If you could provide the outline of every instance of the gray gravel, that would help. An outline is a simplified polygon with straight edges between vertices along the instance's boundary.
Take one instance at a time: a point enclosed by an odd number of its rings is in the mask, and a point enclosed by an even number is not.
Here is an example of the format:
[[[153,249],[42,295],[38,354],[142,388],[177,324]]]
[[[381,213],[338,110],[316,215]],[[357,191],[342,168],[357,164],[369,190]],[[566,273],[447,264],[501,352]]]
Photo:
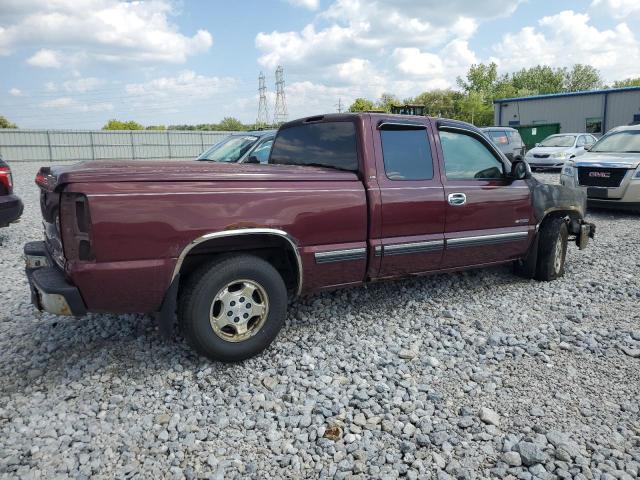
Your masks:
[[[265,354],[239,365],[212,364],[193,355],[184,343],[162,341],[151,318],[137,315],[93,315],[83,319],[63,319],[39,313],[30,305],[21,256],[22,243],[41,238],[34,164],[13,165],[17,189],[27,204],[22,222],[0,231],[0,301],[0,478],[130,477],[159,478],[393,478],[626,479],[637,478],[640,465],[639,351],[640,347],[640,216],[605,212],[588,215],[598,226],[598,240],[585,252],[570,248],[566,277],[550,284],[514,278],[507,267],[368,286],[305,298],[294,304],[283,332]],[[556,175],[544,174],[545,181],[555,181]]]

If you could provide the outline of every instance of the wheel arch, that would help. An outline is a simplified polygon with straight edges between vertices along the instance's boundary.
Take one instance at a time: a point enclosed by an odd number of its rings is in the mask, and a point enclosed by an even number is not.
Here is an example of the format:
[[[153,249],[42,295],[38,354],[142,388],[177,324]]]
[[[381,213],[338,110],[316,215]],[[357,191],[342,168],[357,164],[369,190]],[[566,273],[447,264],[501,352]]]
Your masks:
[[[189,269],[189,260],[197,256],[223,254],[234,252],[259,252],[267,257],[284,253],[284,257],[278,260],[285,264],[273,265],[282,273],[282,268],[290,268],[294,277],[290,282],[296,295],[301,295],[303,284],[303,268],[302,261],[296,240],[283,230],[268,228],[247,228],[210,232],[193,240],[182,250],[176,262],[171,279],[172,283],[178,276],[182,276]]]

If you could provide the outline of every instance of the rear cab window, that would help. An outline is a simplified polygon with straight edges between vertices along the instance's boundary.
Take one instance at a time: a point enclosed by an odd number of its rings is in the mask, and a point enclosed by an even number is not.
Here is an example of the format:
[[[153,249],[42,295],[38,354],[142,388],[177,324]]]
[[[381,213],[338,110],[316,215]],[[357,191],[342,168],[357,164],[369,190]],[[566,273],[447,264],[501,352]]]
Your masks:
[[[278,133],[273,144],[269,161],[272,164],[317,166],[357,172],[359,168],[355,124],[351,121],[329,121],[325,122],[299,124],[282,127]]]
[[[509,141],[506,131],[491,130],[488,132],[491,139],[498,145],[506,145],[510,142]]]

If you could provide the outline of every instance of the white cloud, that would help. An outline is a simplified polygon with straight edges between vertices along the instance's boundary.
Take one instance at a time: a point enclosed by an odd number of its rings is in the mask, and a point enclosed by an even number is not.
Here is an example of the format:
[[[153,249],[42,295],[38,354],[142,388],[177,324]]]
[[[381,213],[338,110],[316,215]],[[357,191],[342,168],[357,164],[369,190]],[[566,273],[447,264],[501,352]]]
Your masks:
[[[441,75],[444,70],[444,65],[439,55],[427,52],[423,52],[419,49],[414,47],[408,48],[399,48],[395,49],[393,56],[397,63],[398,68],[402,72],[410,75],[431,76]]]
[[[64,57],[57,51],[57,55],[48,54],[49,63],[36,55],[29,60],[30,64],[37,66],[60,66],[65,59],[89,59],[108,62],[159,62],[180,63],[186,61],[187,57],[208,50],[213,42],[211,34],[205,30],[199,30],[192,36],[183,35],[169,20],[174,11],[170,0],[143,0],[131,2],[118,0],[26,0],[22,2],[12,0],[8,6],[9,13],[2,18],[7,23],[0,27],[0,54],[8,55],[18,47],[47,45],[48,49],[39,51],[51,52],[65,49]]]
[[[143,83],[128,84],[125,88],[126,92],[133,96],[170,97],[183,96],[197,98],[208,98],[214,95],[229,91],[235,85],[235,80],[230,78],[210,77],[197,74],[193,71],[185,71],[173,77],[162,77]]]
[[[640,44],[634,33],[626,23],[620,23],[613,28],[601,30],[591,24],[589,15],[567,10],[552,16],[544,17],[538,22],[539,28],[528,26],[513,34],[507,34],[494,48],[499,65],[504,69],[513,70],[539,64],[544,64],[556,67],[570,66],[576,63],[589,64],[599,69],[608,81],[640,74]],[[526,50],[526,55],[521,54]]]
[[[45,68],[60,68],[62,65],[62,56],[61,52],[53,50],[47,49],[39,49],[34,55],[27,59],[28,64],[36,67]]]
[[[105,102],[99,102],[91,104],[83,103],[71,97],[60,97],[43,102],[39,105],[43,108],[68,110],[75,112],[94,112],[109,111],[114,109],[114,107],[111,103]]]
[[[640,14],[640,2],[637,0],[594,0],[591,5],[590,9],[597,15],[606,15],[619,20],[624,20],[631,16]]]
[[[11,88],[9,91],[10,96],[19,97],[24,95],[24,92],[21,90],[17,88]]]
[[[306,8],[310,10],[317,10],[319,6],[319,0],[287,0],[288,2],[289,3],[295,6],[300,7]]]
[[[85,78],[80,78],[63,82],[62,87],[68,92],[85,93],[94,90],[99,87],[105,84],[106,80],[94,77],[87,77]]]
[[[314,83],[297,82],[299,94],[306,85],[330,96],[340,95],[353,98],[359,96],[375,98],[385,91],[396,93],[399,97],[412,96],[429,88],[448,88],[454,85],[456,76],[463,74],[471,63],[480,61],[468,44],[483,21],[513,14],[521,0],[489,0],[473,3],[468,0],[451,0],[445,3],[432,0],[336,0],[299,31],[283,31],[261,32],[256,35],[255,44],[260,54],[258,62],[268,70],[284,64],[287,74],[296,78],[316,78]],[[338,98],[333,98],[329,105],[335,104]],[[327,89],[320,89],[319,83],[323,83]]]

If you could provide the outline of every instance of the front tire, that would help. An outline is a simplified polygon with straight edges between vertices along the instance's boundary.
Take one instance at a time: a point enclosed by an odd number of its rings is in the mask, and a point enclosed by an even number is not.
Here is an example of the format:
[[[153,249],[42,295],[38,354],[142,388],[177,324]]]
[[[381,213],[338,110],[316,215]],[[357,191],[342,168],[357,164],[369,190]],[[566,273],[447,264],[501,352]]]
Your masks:
[[[190,276],[182,291],[180,302],[180,324],[187,341],[196,352],[210,359],[228,362],[240,361],[256,355],[261,352],[271,344],[284,324],[287,307],[287,290],[282,277],[272,265],[259,257],[244,254],[222,257],[203,265]]]
[[[540,230],[539,237],[539,249],[537,262],[536,279],[542,281],[551,281],[563,276],[565,271],[565,264],[568,241],[568,228],[565,219],[556,217],[557,218],[551,218],[544,222]]]

